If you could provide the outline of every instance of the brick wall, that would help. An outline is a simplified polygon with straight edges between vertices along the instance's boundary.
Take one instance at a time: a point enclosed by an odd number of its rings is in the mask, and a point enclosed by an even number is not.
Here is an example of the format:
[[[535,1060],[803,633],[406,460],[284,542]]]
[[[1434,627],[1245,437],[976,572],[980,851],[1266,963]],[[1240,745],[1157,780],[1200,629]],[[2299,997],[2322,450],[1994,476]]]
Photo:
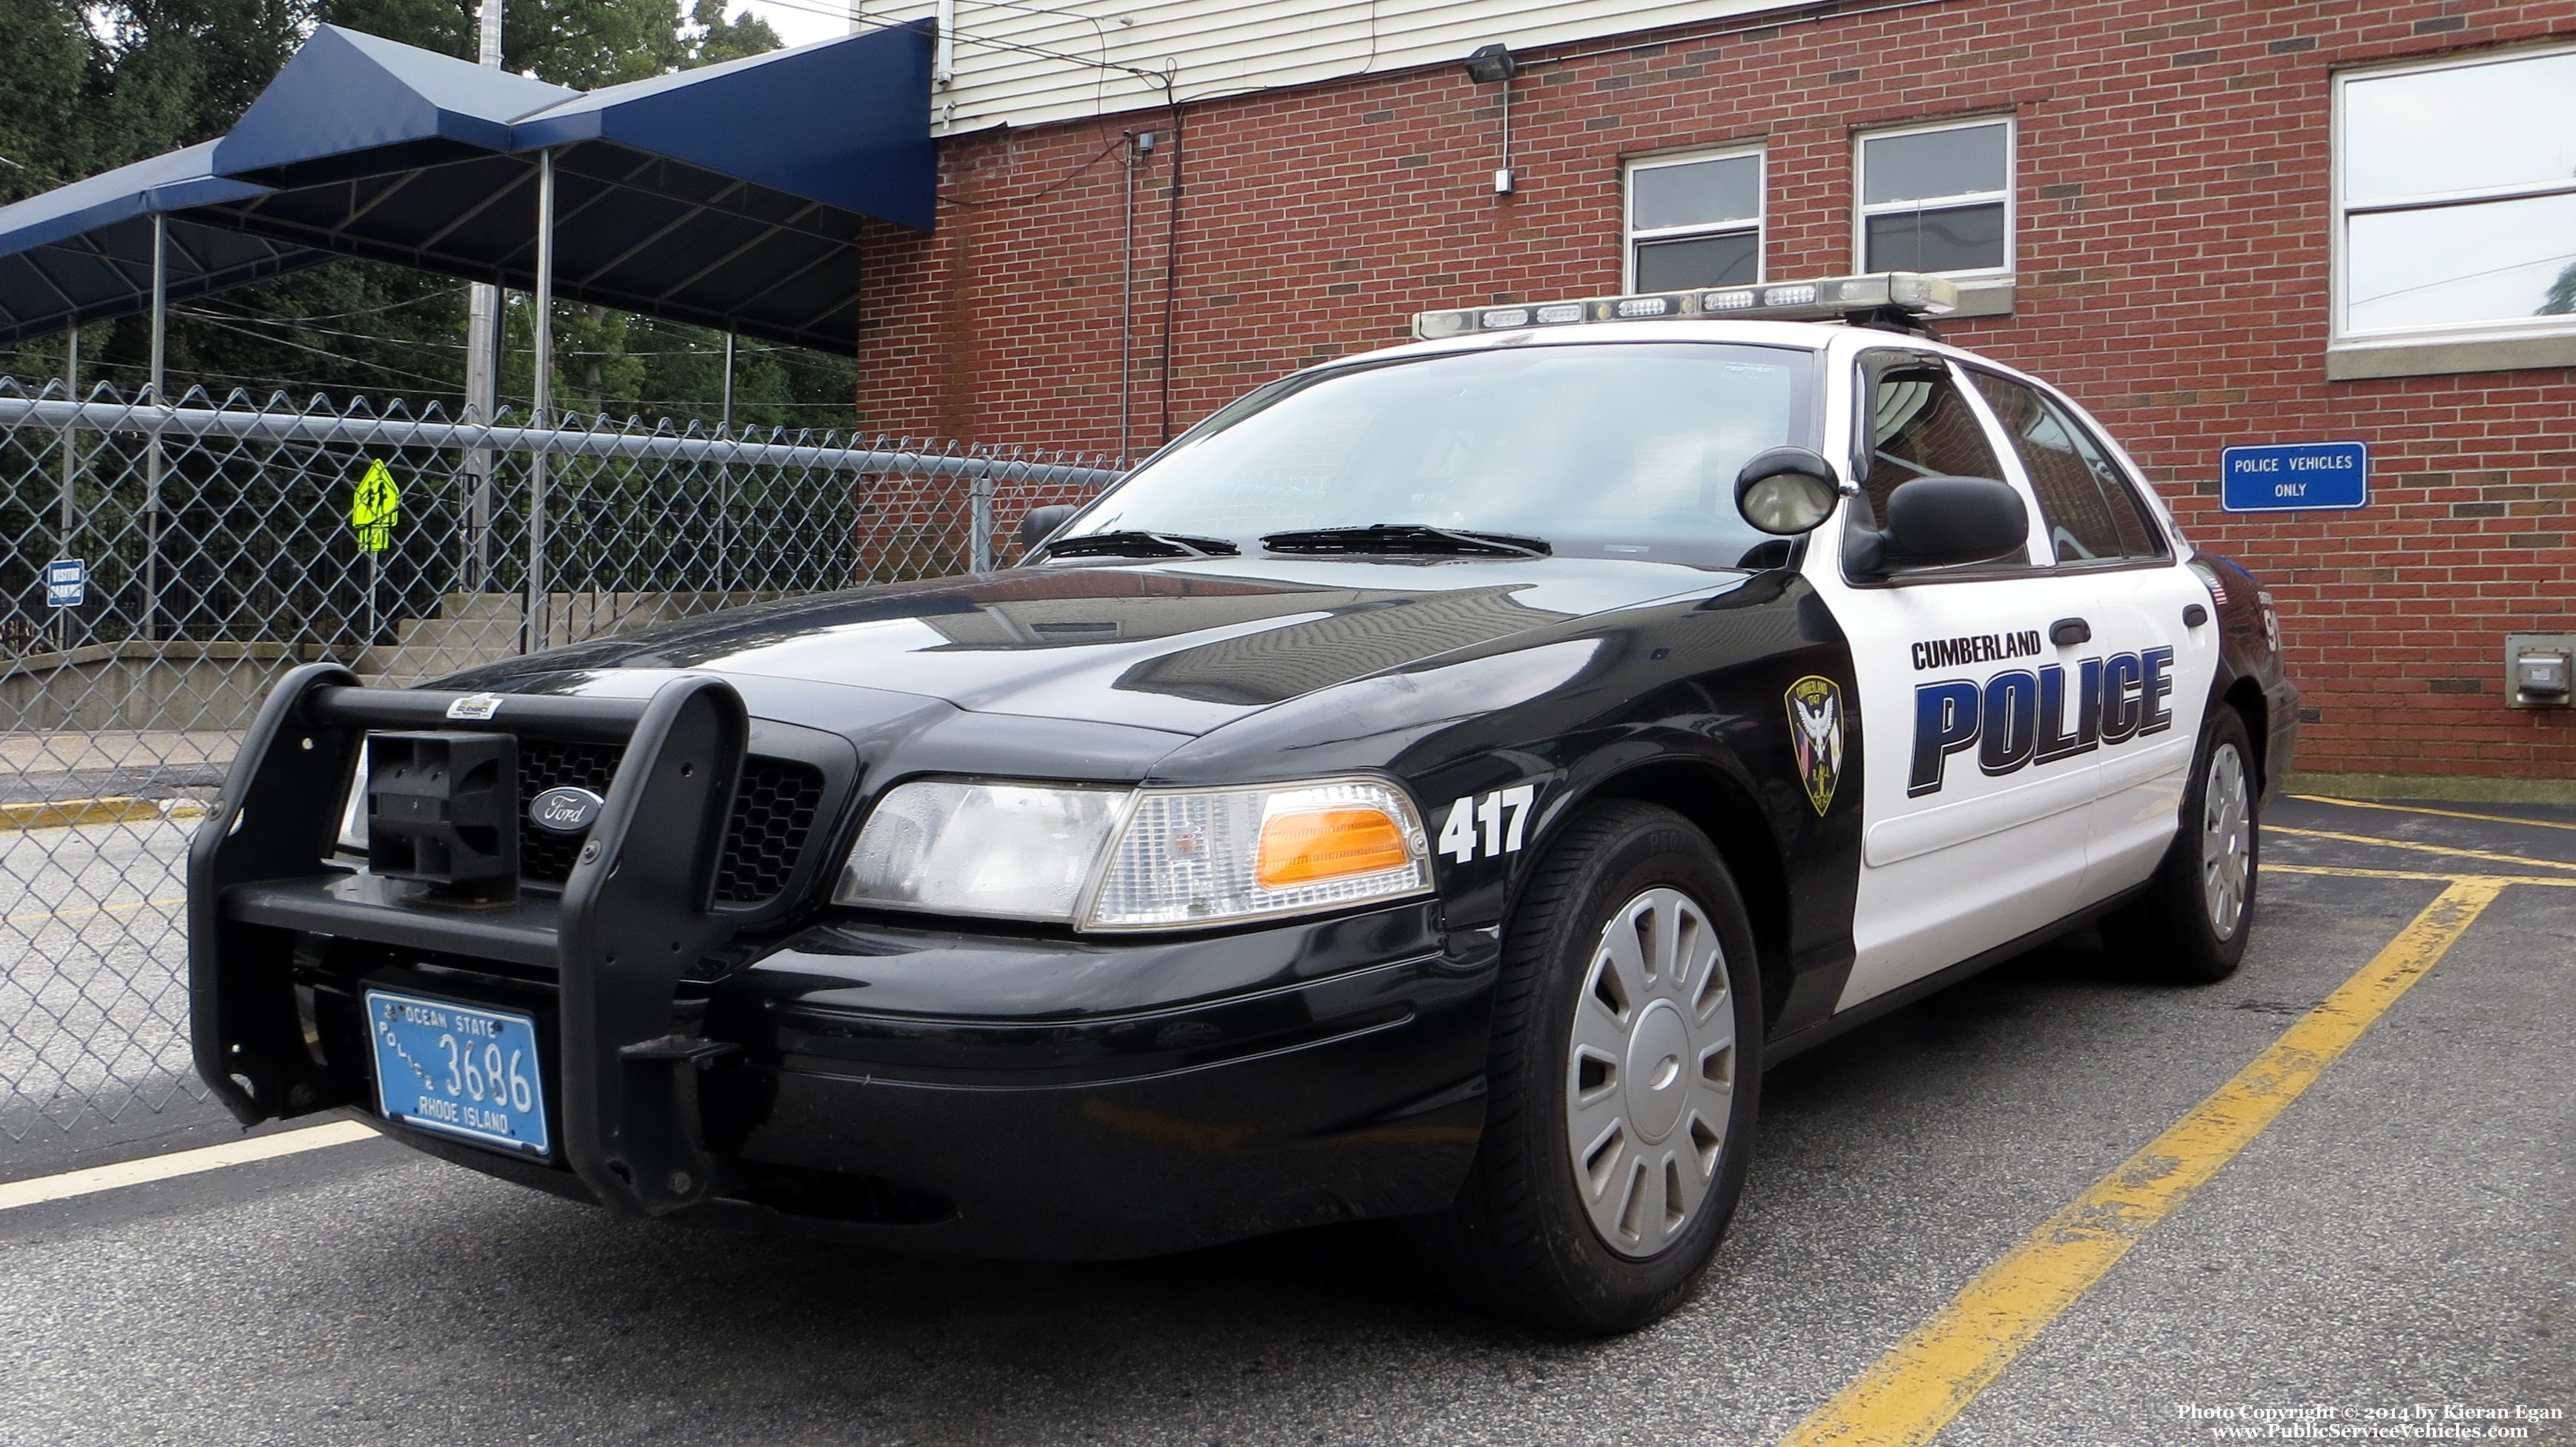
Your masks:
[[[2018,120],[2017,314],[1952,323],[1949,338],[2055,380],[2090,407],[2142,462],[2197,541],[2245,560],[2279,598],[2292,661],[2311,707],[2302,760],[2309,769],[2576,778],[2576,715],[2506,709],[2499,660],[2503,632],[2576,630],[2567,510],[2576,488],[2576,378],[2563,369],[2328,383],[2329,74],[2355,63],[2576,35],[2576,12],[2564,4],[2080,3],[1927,0],[1583,55],[1617,40],[1526,55],[1513,106],[1519,195],[1495,198],[1500,93],[1451,67],[1192,104],[1182,119],[1179,280],[1166,294],[1174,118],[1155,112],[944,142],[939,234],[871,236],[860,404],[864,428],[1095,450],[1118,446],[1123,171],[1121,130],[1159,130],[1164,144],[1135,173],[1133,433],[1138,451],[1188,423],[1258,382],[1315,360],[1401,341],[1415,309],[1618,290],[1623,157],[1757,140],[1769,148],[1767,274],[1783,278],[1851,270],[1853,128],[2006,111]],[[2375,472],[2368,510],[2247,519],[2217,509],[2217,452],[2231,442],[2364,439]]]

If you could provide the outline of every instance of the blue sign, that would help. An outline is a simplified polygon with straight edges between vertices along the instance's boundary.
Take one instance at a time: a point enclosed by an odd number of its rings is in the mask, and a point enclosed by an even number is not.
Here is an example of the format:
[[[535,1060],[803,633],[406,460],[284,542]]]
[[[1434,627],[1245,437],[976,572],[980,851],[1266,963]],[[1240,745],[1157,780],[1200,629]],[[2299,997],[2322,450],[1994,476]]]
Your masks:
[[[2357,441],[2229,447],[2222,450],[2222,505],[2226,510],[2242,512],[2361,508],[2368,503],[2368,458],[2366,444]]]
[[[86,599],[87,566],[85,560],[67,559],[48,562],[44,569],[47,606],[57,608],[82,606]]]

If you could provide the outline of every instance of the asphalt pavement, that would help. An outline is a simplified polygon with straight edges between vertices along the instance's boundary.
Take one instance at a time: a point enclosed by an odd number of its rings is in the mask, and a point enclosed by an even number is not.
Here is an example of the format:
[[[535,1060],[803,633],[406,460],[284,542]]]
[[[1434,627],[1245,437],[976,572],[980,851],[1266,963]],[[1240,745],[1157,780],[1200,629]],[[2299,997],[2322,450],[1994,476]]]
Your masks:
[[[1138,1264],[1040,1265],[925,1259],[624,1220],[449,1167],[381,1139],[0,1213],[0,1443],[1206,1444],[1777,1443],[2057,1212],[2194,1109],[2378,954],[2460,875],[2576,879],[2576,811],[2437,804],[2528,824],[2288,800],[2272,810],[2254,948],[2236,978],[2202,990],[2160,987],[2124,975],[2089,937],[2031,954],[1774,1071],[1744,1207],[1697,1300],[1666,1322],[1611,1342],[1541,1337],[1452,1308],[1414,1286],[1379,1232],[1345,1227]],[[2576,887],[2510,884],[2416,983],[2267,1128],[2044,1328],[1939,1433],[1940,1444],[2156,1444],[2213,1441],[2214,1427],[2377,1412],[2576,1411],[2576,1067],[2565,1040],[2576,1011]],[[82,1159],[197,1141],[215,1130],[179,1105],[151,1144],[94,1132]],[[0,1179],[60,1168],[35,1135],[0,1165]],[[2565,1416],[2533,1422],[2522,1441],[2576,1443]]]

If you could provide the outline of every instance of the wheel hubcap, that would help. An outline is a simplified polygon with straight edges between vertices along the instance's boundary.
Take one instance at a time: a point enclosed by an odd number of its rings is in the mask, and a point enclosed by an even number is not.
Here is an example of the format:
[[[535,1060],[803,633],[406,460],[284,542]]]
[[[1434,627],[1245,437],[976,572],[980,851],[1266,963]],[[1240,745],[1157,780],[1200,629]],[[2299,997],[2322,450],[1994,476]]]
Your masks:
[[[2205,905],[2215,936],[2222,941],[2231,938],[2242,921],[2252,869],[2251,811],[2247,775],[2241,757],[2233,744],[2222,744],[2212,758],[2204,792],[2204,811],[2201,829],[2201,870]]]
[[[1734,1083],[1736,1033],[1727,967],[1714,930],[1701,907],[1681,891],[1661,887],[1639,894],[1614,912],[1590,959],[1570,1034],[1565,1101],[1566,1138],[1575,1185],[1597,1234],[1612,1251],[1635,1259],[1656,1255],[1687,1229],[1707,1195],[1727,1133]]]

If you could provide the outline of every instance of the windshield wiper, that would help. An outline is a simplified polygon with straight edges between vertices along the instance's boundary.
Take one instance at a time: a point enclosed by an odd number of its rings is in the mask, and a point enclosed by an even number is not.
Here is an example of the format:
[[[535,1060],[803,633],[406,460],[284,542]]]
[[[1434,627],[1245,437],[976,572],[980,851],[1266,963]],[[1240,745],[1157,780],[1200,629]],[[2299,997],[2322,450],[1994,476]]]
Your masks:
[[[1262,536],[1261,544],[1272,552],[1324,554],[1392,554],[1533,557],[1551,556],[1553,547],[1546,541],[1535,537],[1463,531],[1420,524],[1381,524],[1285,532]]]
[[[1195,558],[1239,556],[1240,548],[1230,540],[1141,530],[1116,530],[1059,539],[1043,546],[1047,559],[1091,555],[1133,557],[1170,557]]]

